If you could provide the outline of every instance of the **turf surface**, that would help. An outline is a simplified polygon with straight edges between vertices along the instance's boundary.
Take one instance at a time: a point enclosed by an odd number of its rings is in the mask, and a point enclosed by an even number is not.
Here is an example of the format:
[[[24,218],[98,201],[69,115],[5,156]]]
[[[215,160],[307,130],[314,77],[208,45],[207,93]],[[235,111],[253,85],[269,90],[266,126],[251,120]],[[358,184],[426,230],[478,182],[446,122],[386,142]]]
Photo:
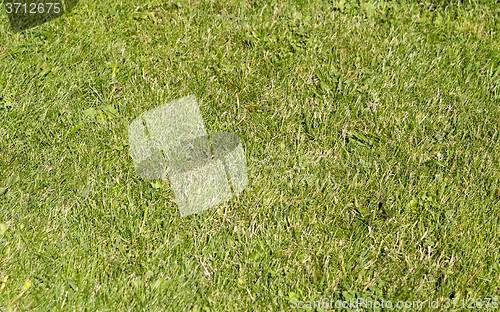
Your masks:
[[[301,302],[360,298],[389,301],[423,301],[423,311],[434,301],[454,312],[500,297],[499,204],[500,4],[496,1],[296,1],[110,1],[82,0],[73,11],[52,21],[14,34],[4,10],[0,17],[0,307],[7,311],[112,311],[131,310],[256,311],[289,310]],[[202,101],[200,108],[208,133],[223,131],[236,133],[244,144],[250,185],[238,197],[204,212],[181,219],[168,181],[146,181],[137,176],[127,149],[127,125],[145,111],[191,93]],[[325,306],[310,306],[320,312]]]

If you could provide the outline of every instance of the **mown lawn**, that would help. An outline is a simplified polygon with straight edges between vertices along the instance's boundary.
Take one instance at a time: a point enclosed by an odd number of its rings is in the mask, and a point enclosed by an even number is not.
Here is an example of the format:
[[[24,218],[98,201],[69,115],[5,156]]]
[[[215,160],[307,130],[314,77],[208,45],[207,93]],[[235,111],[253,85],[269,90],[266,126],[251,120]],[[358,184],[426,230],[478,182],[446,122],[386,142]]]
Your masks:
[[[424,301],[423,311],[432,300],[452,311],[500,296],[500,107],[500,1],[371,1],[360,0],[300,1],[190,1],[82,0],[74,10],[54,21],[14,34],[2,5],[0,20],[0,308],[9,311],[165,311],[288,311],[303,301],[363,299],[391,301]],[[168,181],[145,181],[136,175],[128,151],[127,126],[144,111],[189,94],[197,95],[207,132],[225,131],[237,134],[244,144],[250,185],[237,198],[204,212],[181,219]]]

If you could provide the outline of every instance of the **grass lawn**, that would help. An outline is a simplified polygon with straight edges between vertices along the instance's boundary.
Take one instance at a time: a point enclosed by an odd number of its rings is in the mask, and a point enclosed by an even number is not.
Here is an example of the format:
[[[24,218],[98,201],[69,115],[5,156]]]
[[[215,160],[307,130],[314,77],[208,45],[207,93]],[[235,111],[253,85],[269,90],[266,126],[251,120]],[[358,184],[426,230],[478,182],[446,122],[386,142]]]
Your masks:
[[[2,3],[0,12],[0,310],[11,311],[184,311],[282,311],[301,306],[322,312],[333,302],[353,299],[426,302],[413,310],[428,310],[432,301],[451,312],[482,305],[483,310],[499,311],[500,288],[500,1],[379,1],[363,0],[297,1],[195,1],[81,0],[75,10],[53,21],[13,34]],[[128,151],[127,126],[144,111],[191,94],[197,95],[207,132],[233,132],[241,138],[246,154],[249,185],[240,195],[222,205],[181,219],[169,181],[148,181],[136,176]],[[329,305],[311,304],[326,299]],[[379,311],[365,305],[362,311]]]

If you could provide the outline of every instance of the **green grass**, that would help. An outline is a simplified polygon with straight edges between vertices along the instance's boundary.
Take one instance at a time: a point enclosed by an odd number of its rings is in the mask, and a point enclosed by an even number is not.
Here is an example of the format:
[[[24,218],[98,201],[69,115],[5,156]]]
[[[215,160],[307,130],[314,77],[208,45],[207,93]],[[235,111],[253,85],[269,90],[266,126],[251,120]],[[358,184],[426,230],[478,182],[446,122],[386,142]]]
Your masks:
[[[83,310],[88,311],[150,310],[243,311],[290,310],[290,300],[347,300],[353,297],[395,301],[465,299],[500,297],[500,171],[500,5],[494,1],[426,1],[412,2],[304,1],[270,3],[265,1],[110,1],[82,0],[69,15],[20,33],[11,33],[5,11],[0,14],[0,189],[0,223],[0,307],[7,311]],[[127,125],[146,110],[190,94],[196,94],[208,133],[222,131],[237,133],[245,148],[250,184],[242,194],[221,206],[181,219],[168,181],[152,183],[136,176],[127,147]]]

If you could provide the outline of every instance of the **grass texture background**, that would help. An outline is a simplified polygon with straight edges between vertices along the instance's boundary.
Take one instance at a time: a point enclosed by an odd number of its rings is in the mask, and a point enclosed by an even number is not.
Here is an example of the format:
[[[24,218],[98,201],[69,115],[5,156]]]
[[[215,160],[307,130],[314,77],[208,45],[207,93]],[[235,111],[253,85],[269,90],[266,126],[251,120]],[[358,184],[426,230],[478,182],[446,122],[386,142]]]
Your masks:
[[[147,310],[152,311],[289,310],[291,300],[370,298],[374,300],[454,300],[458,312],[461,301],[500,297],[499,205],[500,4],[496,1],[212,1],[110,1],[82,0],[74,10],[58,19],[19,33],[12,33],[4,10],[0,15],[0,271],[0,307],[6,311],[91,311]],[[208,132],[226,131],[239,135],[245,149],[250,184],[239,197],[199,214],[180,219],[168,181],[146,181],[136,176],[128,153],[127,126],[133,119],[149,109],[192,93],[202,102],[200,108]]]

